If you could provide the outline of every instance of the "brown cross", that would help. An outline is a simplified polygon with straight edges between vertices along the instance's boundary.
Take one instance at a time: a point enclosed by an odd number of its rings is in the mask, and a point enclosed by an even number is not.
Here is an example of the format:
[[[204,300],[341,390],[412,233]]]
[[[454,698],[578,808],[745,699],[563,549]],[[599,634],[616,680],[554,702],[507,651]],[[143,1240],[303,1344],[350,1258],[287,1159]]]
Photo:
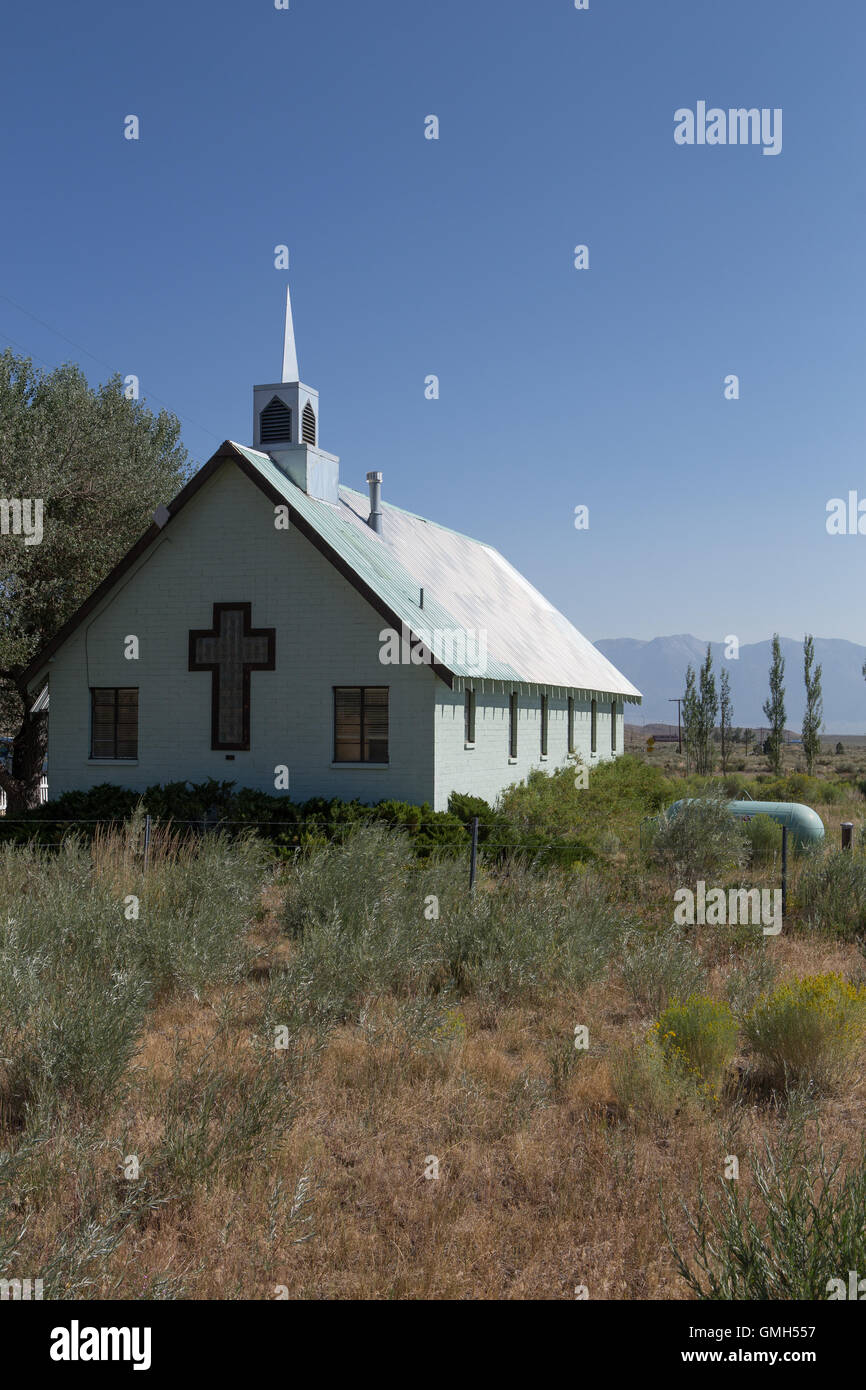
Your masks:
[[[213,628],[209,630],[191,630],[189,634],[189,671],[212,671],[212,749],[248,750],[250,746],[250,671],[275,669],[275,629],[251,629],[251,603],[213,603]]]

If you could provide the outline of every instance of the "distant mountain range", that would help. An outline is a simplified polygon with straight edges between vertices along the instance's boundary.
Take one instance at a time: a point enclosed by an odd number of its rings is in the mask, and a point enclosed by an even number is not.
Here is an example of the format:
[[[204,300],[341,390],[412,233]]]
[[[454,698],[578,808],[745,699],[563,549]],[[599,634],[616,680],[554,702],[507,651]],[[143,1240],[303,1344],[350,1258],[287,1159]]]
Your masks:
[[[705,658],[707,642],[687,634],[643,640],[628,638],[601,639],[594,644],[645,696],[641,706],[626,706],[626,722],[676,724],[677,706],[668,698],[683,694],[687,664],[691,663],[696,671]],[[815,638],[815,660],[823,667],[822,677],[825,731],[829,734],[861,734],[866,732],[866,685],[862,673],[866,647],[843,639]],[[740,646],[738,660],[724,660],[724,643],[711,643],[716,680],[723,665],[729,671],[735,726],[767,727],[762,706],[768,695],[768,676],[771,654],[771,640]],[[799,730],[804,712],[803,659],[802,640],[780,638],[785,663],[786,723],[789,729]]]

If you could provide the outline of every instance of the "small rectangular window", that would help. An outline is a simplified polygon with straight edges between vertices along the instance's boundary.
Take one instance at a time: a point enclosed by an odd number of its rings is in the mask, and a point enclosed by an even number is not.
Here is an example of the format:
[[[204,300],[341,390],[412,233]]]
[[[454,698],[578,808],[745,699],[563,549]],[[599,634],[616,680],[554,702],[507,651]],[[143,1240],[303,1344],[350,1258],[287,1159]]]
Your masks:
[[[516,693],[511,693],[509,701],[509,756],[516,759],[518,746],[517,733],[518,709],[518,697]]]
[[[476,701],[475,692],[471,690],[465,690],[465,707],[464,711],[465,719],[465,743],[474,745],[476,732]]]
[[[334,687],[334,762],[365,762],[386,763],[389,758],[389,687]]]
[[[91,748],[90,755],[91,759],[135,760],[138,756],[138,688],[91,688]]]
[[[597,702],[594,698],[591,702],[591,752],[594,753],[597,751]]]
[[[542,757],[546,757],[548,752],[548,699],[547,695],[541,695],[540,700],[540,751]]]
[[[568,753],[572,754],[575,750],[574,698],[569,696],[568,701],[567,728],[567,745]]]
[[[616,753],[616,726],[617,704],[616,700],[611,701],[611,751]]]

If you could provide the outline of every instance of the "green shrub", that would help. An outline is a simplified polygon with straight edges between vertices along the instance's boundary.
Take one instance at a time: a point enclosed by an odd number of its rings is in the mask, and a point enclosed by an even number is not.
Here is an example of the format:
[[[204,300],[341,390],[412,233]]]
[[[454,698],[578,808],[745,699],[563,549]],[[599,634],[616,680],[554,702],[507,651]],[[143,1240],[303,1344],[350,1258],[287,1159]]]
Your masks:
[[[823,1146],[812,1156],[801,1137],[748,1156],[755,1178],[754,1195],[738,1181],[721,1180],[716,1202],[709,1201],[701,1183],[695,1214],[684,1207],[695,1249],[685,1253],[672,1235],[667,1214],[662,1206],[664,1228],[678,1269],[689,1290],[700,1300],[766,1301],[828,1299],[833,1287],[830,1281],[841,1278],[847,1286],[848,1271],[866,1269],[866,1156],[846,1173],[840,1154],[826,1155]]]
[[[834,933],[847,940],[855,939],[866,931],[866,857],[861,853],[837,849],[815,854],[807,860],[797,885],[797,896],[807,925]]]
[[[14,968],[14,999],[6,989],[0,999],[0,1122],[14,1129],[26,1124],[38,1127],[54,1120],[62,1109],[100,1110],[116,1102],[142,1027],[149,993],[146,980],[124,971],[104,972],[97,964],[45,954],[23,961],[19,956],[12,966],[8,954],[9,937],[0,958],[0,974]]]
[[[357,823],[380,823],[409,832],[419,856],[443,848],[459,849],[469,842],[468,824],[455,812],[435,812],[427,805],[418,806],[391,800],[372,805],[317,797],[298,804],[285,798],[249,789],[236,790],[234,782],[210,779],[200,784],[181,782],[151,786],[141,793],[103,783],[86,791],[69,792],[8,822],[0,818],[0,842],[32,842],[57,846],[69,832],[69,822],[80,822],[79,833],[83,839],[95,834],[94,821],[124,823],[139,808],[161,826],[171,823],[176,830],[218,828],[225,834],[235,834],[252,828],[284,857],[298,849],[339,838]],[[494,817],[486,803],[478,803],[486,808],[487,819]],[[509,828],[503,823],[499,834],[506,836]]]
[[[186,1200],[198,1185],[210,1189],[221,1175],[238,1182],[252,1169],[270,1163],[282,1147],[298,1109],[297,1073],[292,1066],[294,1057],[283,1058],[279,1052],[261,1047],[250,1069],[246,1058],[233,1057],[222,1041],[217,1062],[212,1044],[190,1068],[186,1046],[176,1045],[172,1074],[159,1096],[164,1131],[153,1151],[145,1155],[143,1165],[150,1190],[164,1197]]]
[[[462,993],[478,992],[490,998],[510,999],[535,996],[551,985],[579,988],[602,973],[622,939],[623,921],[619,910],[607,902],[600,882],[593,873],[576,873],[564,879],[537,871],[526,864],[511,864],[507,871],[491,874],[483,892],[459,894],[452,910],[443,914],[439,923],[439,939],[443,962],[452,986]]]
[[[683,1088],[676,1085],[660,1048],[645,1045],[628,1049],[615,1049],[610,1056],[609,1067],[612,1085],[618,1102],[631,1118],[648,1125],[671,1122],[684,1103]]]
[[[730,815],[725,797],[715,795],[687,800],[663,817],[654,835],[649,853],[651,859],[679,883],[693,882],[699,878],[709,880],[730,870],[744,866],[748,856],[749,842],[743,824]]]
[[[743,1022],[744,1034],[757,1058],[761,1075],[768,1083],[780,1088],[810,1080],[822,1088],[836,1083],[861,1047],[866,1031],[866,986],[854,987],[837,974],[829,973],[784,983],[769,994],[761,996]]]
[[[714,1094],[718,1092],[725,1071],[734,1057],[737,1043],[737,1025],[728,1003],[702,995],[692,995],[683,1001],[674,1001],[662,1013],[651,1031],[651,1039],[656,1040],[668,1064],[675,1069],[696,1077]]]
[[[180,986],[194,990],[238,979],[247,964],[246,930],[265,880],[263,847],[247,838],[230,841],[218,834],[195,840],[155,832],[145,873],[139,814],[124,828],[97,836],[89,846],[69,836],[57,851],[22,845],[0,845],[0,1109],[13,1127],[48,1118],[70,1106],[94,1111],[117,1101],[142,1028],[146,1009],[159,989]]]
[[[284,972],[274,979],[274,1011],[318,1026],[358,1017],[368,1001],[388,991],[419,996],[479,991],[489,999],[527,997],[550,983],[580,984],[602,971],[623,931],[619,912],[607,904],[596,880],[579,873],[563,880],[514,861],[505,869],[488,868],[475,893],[469,893],[467,859],[432,858],[419,866],[407,838],[379,827],[357,827],[341,846],[326,846],[297,863],[287,874],[283,920],[298,949]]]
[[[506,789],[499,798],[497,808],[520,833],[521,843],[531,843],[534,836],[540,844],[562,840],[572,843],[577,857],[589,860],[599,854],[602,837],[614,835],[622,844],[637,844],[640,822],[652,812],[656,812],[676,795],[673,784],[667,780],[658,768],[632,755],[626,755],[601,763],[589,770],[587,787],[576,786],[576,766],[561,768],[550,774],[537,769],[531,772],[525,782]]]
[[[760,813],[744,823],[745,831],[751,846],[751,858],[753,863],[770,862],[775,855],[781,857],[782,837],[782,826],[765,813]]]
[[[766,949],[766,938],[761,935],[758,955],[742,967],[731,971],[725,982],[725,993],[736,1018],[741,1019],[753,1008],[760,995],[769,991],[775,983],[779,968]]]
[[[653,934],[645,932],[635,933],[626,938],[620,969],[624,983],[635,1002],[652,1015],[657,1015],[670,999],[687,997],[699,991],[706,981],[706,971],[700,957],[685,932],[677,928],[671,928],[662,933]]]

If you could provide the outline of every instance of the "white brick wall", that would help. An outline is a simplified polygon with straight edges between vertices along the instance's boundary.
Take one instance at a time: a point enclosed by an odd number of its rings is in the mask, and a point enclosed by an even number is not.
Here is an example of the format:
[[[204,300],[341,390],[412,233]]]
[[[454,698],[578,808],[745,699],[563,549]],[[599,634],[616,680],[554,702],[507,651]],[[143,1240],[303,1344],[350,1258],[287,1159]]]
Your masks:
[[[379,634],[386,623],[297,530],[276,531],[272,504],[229,462],[210,479],[103,604],[80,625],[50,664],[49,771],[52,796],[106,782],[141,789],[153,783],[214,778],[273,793],[275,765],[287,764],[291,776],[287,796],[295,802],[316,796],[372,801],[393,798],[445,808],[452,789],[494,800],[502,788],[525,777],[532,767],[554,768],[566,761],[566,699],[549,699],[549,757],[540,760],[539,697],[520,695],[517,761],[508,761],[508,694],[477,693],[476,748],[464,748],[464,692],[451,692],[426,666],[381,665]],[[253,628],[275,627],[276,670],[251,674],[251,749],[233,755],[211,749],[211,674],[188,671],[189,630],[211,628],[213,602],[251,602]],[[384,769],[333,766],[333,685],[387,685],[390,689],[390,765]],[[90,695],[92,686],[139,686],[139,757],[136,763],[90,761]],[[589,763],[589,703],[575,706],[575,744]],[[610,756],[609,707],[599,704],[597,759]],[[124,658],[124,641],[129,634],[139,637],[139,660]],[[620,705],[618,750],[622,751],[622,709]]]
[[[517,756],[513,763],[509,756],[509,694],[476,692],[475,748],[470,750],[465,743],[465,693],[451,691],[440,684],[436,693],[436,809],[445,809],[452,791],[481,796],[492,805],[502,789],[525,778],[534,767],[552,771],[568,762],[567,698],[548,697],[548,758],[541,758],[541,712],[539,695],[519,694]],[[583,763],[590,767],[612,756],[610,705],[598,702],[596,753],[591,753],[591,702],[575,701],[574,743]],[[623,752],[623,704],[618,705],[616,754]]]
[[[213,777],[274,793],[274,767],[282,762],[290,768],[290,800],[322,796],[371,801],[389,797],[415,802],[433,800],[433,672],[425,667],[382,666],[378,658],[383,620],[298,531],[275,531],[272,505],[233,465],[227,464],[206,484],[105,604],[76,630],[50,667],[49,765],[52,795],[106,781],[139,789],[156,782]],[[251,749],[228,760],[224,751],[211,751],[211,674],[188,671],[189,629],[211,627],[213,602],[251,601],[253,627],[275,627],[276,671],[251,673]],[[333,685],[389,685],[390,689],[390,766],[386,769],[333,767]],[[136,764],[89,761],[90,686],[139,686],[139,758]],[[131,633],[140,637],[140,660],[124,659],[124,638]]]

